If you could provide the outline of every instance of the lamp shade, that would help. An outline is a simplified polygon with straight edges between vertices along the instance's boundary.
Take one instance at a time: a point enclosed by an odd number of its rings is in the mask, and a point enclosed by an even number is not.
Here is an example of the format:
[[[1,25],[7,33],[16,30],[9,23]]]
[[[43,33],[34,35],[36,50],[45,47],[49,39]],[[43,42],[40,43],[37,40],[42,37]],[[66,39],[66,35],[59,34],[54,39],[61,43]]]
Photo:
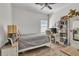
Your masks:
[[[16,25],[8,25],[8,33],[17,33],[17,29]]]

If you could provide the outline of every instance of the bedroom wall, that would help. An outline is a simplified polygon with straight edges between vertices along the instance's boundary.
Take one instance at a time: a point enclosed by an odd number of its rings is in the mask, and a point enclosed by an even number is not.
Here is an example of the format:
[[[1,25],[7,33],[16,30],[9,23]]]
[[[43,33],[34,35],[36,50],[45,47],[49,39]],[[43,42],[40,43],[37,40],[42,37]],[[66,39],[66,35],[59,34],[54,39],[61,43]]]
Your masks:
[[[49,27],[52,28],[50,27],[55,27],[55,23],[60,20],[61,17],[65,15],[67,15],[67,13],[68,13],[70,9],[77,9],[79,12],[79,4],[76,3],[75,5],[75,3],[70,5],[66,7],[65,7],[54,13],[50,15]],[[72,46],[77,47],[75,48],[79,48],[79,41],[77,41],[73,42],[75,41],[71,39],[70,41]],[[79,23],[78,22],[78,24],[79,24]],[[59,39],[58,38],[58,40],[59,40]]]
[[[13,14],[12,12],[13,18],[13,23],[17,25],[21,33],[27,34],[30,33],[40,33],[40,20],[48,20],[48,19],[47,15],[39,14],[40,13],[35,13],[31,11],[28,11],[24,9],[15,7],[12,7],[12,10]]]
[[[8,24],[12,24],[11,9],[11,4],[5,3],[6,4],[0,3],[0,48],[3,44],[4,45],[5,42],[7,42],[7,38],[6,34],[7,30],[7,26]]]

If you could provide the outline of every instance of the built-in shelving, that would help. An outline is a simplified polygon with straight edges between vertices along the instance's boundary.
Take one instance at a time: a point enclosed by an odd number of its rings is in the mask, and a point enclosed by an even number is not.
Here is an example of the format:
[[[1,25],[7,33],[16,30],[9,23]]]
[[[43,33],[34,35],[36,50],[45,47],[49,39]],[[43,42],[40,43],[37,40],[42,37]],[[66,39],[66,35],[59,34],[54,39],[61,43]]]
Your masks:
[[[59,44],[66,45],[67,44],[66,39],[67,41],[67,29],[68,25],[67,27],[67,21],[63,20],[60,20],[59,23],[59,28],[60,32],[59,30],[60,37]]]

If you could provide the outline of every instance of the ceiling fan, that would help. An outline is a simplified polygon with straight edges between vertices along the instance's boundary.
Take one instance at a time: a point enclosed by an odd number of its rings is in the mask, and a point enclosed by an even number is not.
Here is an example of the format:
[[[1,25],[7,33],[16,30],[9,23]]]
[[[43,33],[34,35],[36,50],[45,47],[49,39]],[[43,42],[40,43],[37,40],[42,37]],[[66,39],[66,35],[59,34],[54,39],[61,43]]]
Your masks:
[[[34,4],[42,6],[41,10],[45,8],[46,7],[50,9],[51,11],[52,7],[50,5],[56,4],[54,3],[36,3]]]

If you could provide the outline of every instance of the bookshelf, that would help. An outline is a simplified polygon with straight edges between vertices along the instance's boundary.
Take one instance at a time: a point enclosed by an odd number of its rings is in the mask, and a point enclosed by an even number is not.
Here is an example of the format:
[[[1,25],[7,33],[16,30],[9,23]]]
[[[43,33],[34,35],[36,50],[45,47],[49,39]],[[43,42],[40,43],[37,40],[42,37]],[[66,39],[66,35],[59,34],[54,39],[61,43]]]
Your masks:
[[[60,29],[59,33],[60,37],[59,44],[63,45],[67,45],[68,37],[67,28],[68,30],[68,22],[67,21],[62,19],[62,20],[59,21],[59,31]]]

